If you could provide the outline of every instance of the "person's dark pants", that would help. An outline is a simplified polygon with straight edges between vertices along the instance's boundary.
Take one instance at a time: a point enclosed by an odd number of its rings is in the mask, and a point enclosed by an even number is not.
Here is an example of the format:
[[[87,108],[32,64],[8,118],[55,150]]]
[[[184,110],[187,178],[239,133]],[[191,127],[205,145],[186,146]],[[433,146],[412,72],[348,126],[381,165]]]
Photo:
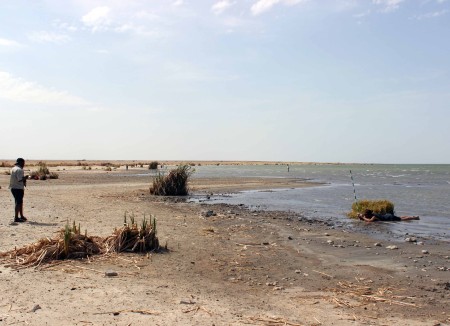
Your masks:
[[[11,189],[11,191],[14,197],[15,201],[15,206],[16,210],[18,209],[23,202],[24,192],[24,190],[22,189]]]

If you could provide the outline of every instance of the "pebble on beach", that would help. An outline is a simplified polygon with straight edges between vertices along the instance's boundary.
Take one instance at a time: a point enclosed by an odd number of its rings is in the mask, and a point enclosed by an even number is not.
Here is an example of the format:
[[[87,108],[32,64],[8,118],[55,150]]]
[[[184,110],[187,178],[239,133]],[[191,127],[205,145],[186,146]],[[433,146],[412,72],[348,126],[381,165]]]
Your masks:
[[[113,277],[118,276],[118,273],[112,270],[109,270],[105,271],[105,276],[108,277]]]
[[[386,249],[395,250],[396,249],[400,249],[395,245],[389,245],[391,246],[387,246]]]

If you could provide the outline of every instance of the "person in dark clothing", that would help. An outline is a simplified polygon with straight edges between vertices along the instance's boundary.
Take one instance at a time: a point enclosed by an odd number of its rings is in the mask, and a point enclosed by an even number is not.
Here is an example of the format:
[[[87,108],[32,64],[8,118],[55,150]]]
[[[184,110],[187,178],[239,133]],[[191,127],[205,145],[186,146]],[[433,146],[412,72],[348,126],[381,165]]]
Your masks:
[[[10,188],[15,201],[15,211],[14,222],[24,222],[27,220],[23,213],[23,205],[24,189],[26,186],[26,180],[28,179],[28,175],[24,175],[24,171],[25,161],[23,158],[17,158],[15,165],[11,170],[10,181],[9,189]]]
[[[382,221],[400,221],[419,220],[419,216],[402,216],[400,217],[390,213],[382,214],[373,213],[373,211],[368,209],[366,209],[364,213],[365,214],[358,214],[358,218],[363,221],[369,222]]]

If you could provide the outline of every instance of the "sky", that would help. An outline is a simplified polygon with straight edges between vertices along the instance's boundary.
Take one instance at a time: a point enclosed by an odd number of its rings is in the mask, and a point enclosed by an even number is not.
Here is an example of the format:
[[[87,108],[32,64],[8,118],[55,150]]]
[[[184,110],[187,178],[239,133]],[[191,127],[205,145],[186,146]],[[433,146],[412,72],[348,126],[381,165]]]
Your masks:
[[[153,160],[222,160],[368,163],[417,163],[450,164],[450,0],[129,0],[125,1],[71,0],[0,1],[0,159],[24,159]]]

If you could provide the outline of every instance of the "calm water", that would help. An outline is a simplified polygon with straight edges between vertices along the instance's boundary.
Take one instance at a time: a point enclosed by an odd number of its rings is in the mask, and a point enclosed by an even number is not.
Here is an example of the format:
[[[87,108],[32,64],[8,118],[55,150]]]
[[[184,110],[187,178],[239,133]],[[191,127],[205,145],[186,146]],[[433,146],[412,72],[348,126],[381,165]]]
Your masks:
[[[324,183],[326,185],[311,188],[297,189],[286,189],[270,191],[247,191],[225,196],[214,196],[210,202],[216,203],[243,204],[252,208],[272,210],[292,211],[300,213],[308,217],[323,219],[333,218],[342,222],[353,224],[357,227],[365,227],[358,221],[349,221],[345,214],[349,211],[354,200],[353,187],[351,181],[349,170],[352,171],[358,199],[387,199],[394,202],[396,215],[420,215],[421,221],[391,223],[380,223],[376,228],[389,228],[389,231],[398,235],[406,233],[450,241],[450,165],[298,165],[290,166],[289,174],[285,165],[269,165],[265,166],[197,166],[194,178],[236,176],[244,177],[297,178]]]

